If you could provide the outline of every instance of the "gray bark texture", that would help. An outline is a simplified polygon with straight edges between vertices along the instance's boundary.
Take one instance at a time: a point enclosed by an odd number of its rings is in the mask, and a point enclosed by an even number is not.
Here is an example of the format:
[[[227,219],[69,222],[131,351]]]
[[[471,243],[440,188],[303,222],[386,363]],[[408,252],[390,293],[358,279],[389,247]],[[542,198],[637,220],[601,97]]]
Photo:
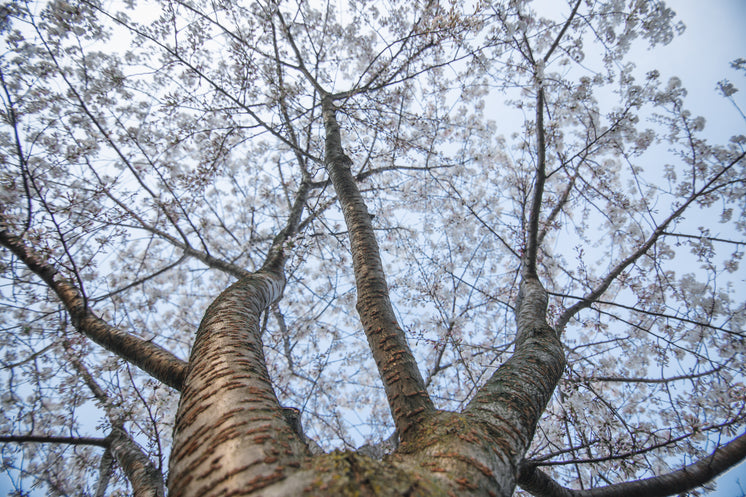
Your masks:
[[[299,460],[309,452],[287,421],[274,393],[265,364],[260,335],[259,314],[281,296],[285,281],[281,274],[266,271],[243,278],[223,292],[208,309],[199,328],[192,350],[190,362],[175,421],[174,441],[171,455],[168,487],[171,496],[249,495],[287,477],[287,472],[299,467]]]

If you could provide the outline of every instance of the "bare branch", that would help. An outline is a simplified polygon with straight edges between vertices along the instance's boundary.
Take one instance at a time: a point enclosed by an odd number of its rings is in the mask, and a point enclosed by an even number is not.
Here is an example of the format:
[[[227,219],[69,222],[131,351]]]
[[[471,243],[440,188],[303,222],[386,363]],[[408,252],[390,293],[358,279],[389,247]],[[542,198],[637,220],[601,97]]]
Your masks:
[[[660,378],[621,377],[615,376],[596,376],[585,378],[589,381],[603,382],[636,383],[659,384],[685,380],[690,380],[710,375],[722,370],[727,365],[723,364],[723,365],[708,371],[700,373]]]
[[[569,27],[577,12],[582,0],[578,0],[575,5],[570,15],[563,26],[563,27],[550,48],[545,55],[543,59],[544,63],[547,63],[552,54],[559,44],[565,33]]]
[[[0,435],[0,443],[49,443],[56,444],[79,445],[90,445],[108,448],[110,445],[110,440],[107,438],[83,437],[64,437],[35,435]]]
[[[176,390],[180,389],[186,373],[186,363],[153,342],[142,339],[113,327],[102,320],[88,307],[78,289],[61,275],[52,265],[44,261],[43,257],[26,245],[23,240],[10,234],[3,226],[0,230],[0,245],[6,247],[55,292],[69,313],[73,325],[77,330],[103,347],[135,365],[151,376]]]
[[[712,454],[676,471],[654,477],[585,490],[573,490],[562,486],[552,479],[545,473],[529,463],[522,463],[518,469],[517,482],[521,488],[538,497],[632,497],[642,495],[650,497],[663,497],[683,493],[702,485],[736,465],[746,458],[746,434],[744,434],[715,450]]]
[[[526,277],[537,277],[536,267],[538,254],[539,234],[539,219],[541,211],[544,186],[546,179],[546,150],[544,120],[544,90],[541,86],[538,90],[536,102],[536,122],[537,144],[537,166],[527,232],[527,246],[524,264],[524,270]]]
[[[109,442],[108,450],[122,468],[132,486],[135,497],[164,497],[164,489],[163,474],[159,471],[137,443],[124,427],[124,419],[112,411],[110,399],[103,388],[97,383],[86,367],[66,342],[64,347],[68,353],[68,359],[104,409],[112,427],[111,432],[107,438]]]

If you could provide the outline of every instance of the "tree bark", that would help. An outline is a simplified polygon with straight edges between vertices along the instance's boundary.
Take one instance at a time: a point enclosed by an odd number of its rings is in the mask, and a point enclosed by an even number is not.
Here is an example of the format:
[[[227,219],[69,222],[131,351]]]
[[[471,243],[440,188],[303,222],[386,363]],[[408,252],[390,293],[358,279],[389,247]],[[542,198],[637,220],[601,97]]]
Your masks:
[[[409,428],[434,410],[433,403],[426,391],[424,382],[403,331],[398,323],[389,299],[389,294],[378,246],[372,226],[370,216],[350,169],[352,162],[343,150],[335,106],[330,97],[322,99],[322,110],[326,134],[325,141],[326,150],[325,165],[340,203],[349,233],[357,293],[357,311],[385,388],[393,418],[400,435],[404,439]]]
[[[102,457],[102,465],[109,453],[117,461],[132,486],[134,497],[164,497],[164,476],[125,428],[124,418],[117,414],[111,408],[112,403],[106,392],[102,389],[76,354],[70,347],[68,343],[64,341],[63,346],[68,354],[70,362],[78,372],[105,412],[111,423],[111,432],[107,437],[108,449]]]
[[[524,277],[521,302],[517,306],[517,344],[514,356],[502,366],[481,390],[463,413],[436,412],[427,392],[403,333],[396,320],[391,306],[378,248],[367,209],[350,170],[351,160],[344,154],[334,106],[329,97],[322,101],[326,138],[326,166],[340,202],[349,233],[358,298],[357,309],[384,384],[394,419],[402,438],[402,444],[389,459],[400,467],[406,467],[419,474],[430,474],[439,484],[442,490],[462,495],[490,495],[511,496],[515,487],[515,469],[530,444],[537,423],[563,371],[564,355],[557,335],[545,320],[547,296],[534,271],[529,271]]]
[[[222,495],[249,495],[285,478],[290,470],[299,467],[299,460],[308,454],[307,449],[286,420],[273,389],[265,364],[260,333],[260,314],[281,296],[285,282],[282,272],[262,271],[238,281],[223,292],[208,309],[198,330],[191,354],[190,364],[176,415],[168,482],[169,494],[173,497],[204,497]]]
[[[133,439],[124,429],[123,425],[112,426],[112,431],[109,437],[111,454],[116,460],[132,485],[134,497],[164,497],[164,491],[163,476]]]
[[[110,443],[109,439],[92,437],[66,437],[35,435],[2,435],[0,438],[0,442],[33,443],[49,443],[73,445],[92,445],[107,448],[109,447]]]

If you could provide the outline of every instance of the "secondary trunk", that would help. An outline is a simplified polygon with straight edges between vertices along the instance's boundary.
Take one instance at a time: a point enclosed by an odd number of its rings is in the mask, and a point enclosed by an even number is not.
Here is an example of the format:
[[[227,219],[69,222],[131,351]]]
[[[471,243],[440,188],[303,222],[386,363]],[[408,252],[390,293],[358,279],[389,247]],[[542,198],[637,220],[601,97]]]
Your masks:
[[[305,446],[287,423],[273,390],[265,364],[261,342],[259,316],[264,310],[281,296],[285,281],[281,273],[266,271],[243,278],[223,292],[208,309],[197,333],[175,421],[174,441],[171,455],[168,487],[171,496],[185,496],[204,497],[222,495],[248,495],[286,477],[287,470],[298,466],[298,456],[306,453]]]

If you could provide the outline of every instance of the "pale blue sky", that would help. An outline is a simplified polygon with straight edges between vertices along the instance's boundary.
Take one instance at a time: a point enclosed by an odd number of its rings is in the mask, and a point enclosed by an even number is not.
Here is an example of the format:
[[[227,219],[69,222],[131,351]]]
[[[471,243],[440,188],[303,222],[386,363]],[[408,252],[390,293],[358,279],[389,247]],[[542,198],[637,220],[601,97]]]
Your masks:
[[[746,57],[746,0],[711,0],[706,2],[691,0],[674,0],[667,3],[687,25],[686,31],[670,46],[657,49],[651,54],[654,62],[664,77],[677,75],[682,79],[683,85],[688,91],[687,105],[696,114],[706,115],[712,138],[722,142],[732,134],[746,134],[746,125],[731,104],[715,92],[716,83],[727,76],[741,91],[734,96],[742,102],[741,107],[745,112],[746,77],[737,74],[729,68],[729,62],[738,57]],[[718,488],[713,492],[707,493],[708,497],[740,497],[746,489],[746,462],[731,470],[717,480]]]

